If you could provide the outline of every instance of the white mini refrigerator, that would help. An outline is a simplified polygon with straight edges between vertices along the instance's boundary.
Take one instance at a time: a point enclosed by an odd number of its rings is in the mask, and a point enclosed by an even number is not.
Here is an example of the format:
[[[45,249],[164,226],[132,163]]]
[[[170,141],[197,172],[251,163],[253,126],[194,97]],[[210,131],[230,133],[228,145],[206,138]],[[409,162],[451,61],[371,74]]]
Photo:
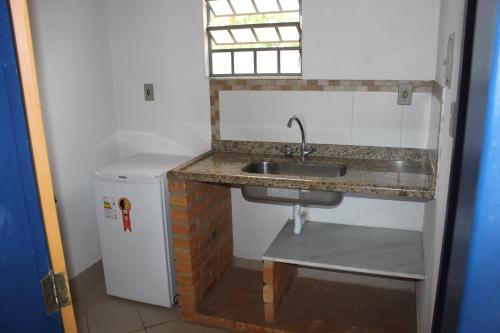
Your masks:
[[[98,169],[93,174],[93,181],[101,249],[107,294],[159,306],[172,307],[176,293],[175,274],[172,258],[171,233],[166,172],[189,159],[189,157],[183,156],[148,154],[141,154]]]

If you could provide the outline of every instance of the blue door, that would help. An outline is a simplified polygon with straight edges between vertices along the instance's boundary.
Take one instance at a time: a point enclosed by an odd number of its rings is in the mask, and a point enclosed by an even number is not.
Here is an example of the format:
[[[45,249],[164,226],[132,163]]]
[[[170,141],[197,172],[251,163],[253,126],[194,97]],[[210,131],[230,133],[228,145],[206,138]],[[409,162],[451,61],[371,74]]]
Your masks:
[[[0,332],[62,332],[61,318],[58,312],[48,315],[45,310],[40,280],[49,273],[51,268],[43,226],[31,154],[17,67],[14,43],[11,27],[8,0],[0,0],[0,180]]]
[[[483,140],[476,192],[476,199],[470,238],[470,243],[462,301],[459,328],[459,333],[480,332],[500,332],[500,191],[500,15],[500,6],[497,4],[495,20],[491,27],[494,31],[491,49],[485,51],[491,54],[491,58],[488,93],[486,99]],[[488,8],[480,5],[479,10]]]

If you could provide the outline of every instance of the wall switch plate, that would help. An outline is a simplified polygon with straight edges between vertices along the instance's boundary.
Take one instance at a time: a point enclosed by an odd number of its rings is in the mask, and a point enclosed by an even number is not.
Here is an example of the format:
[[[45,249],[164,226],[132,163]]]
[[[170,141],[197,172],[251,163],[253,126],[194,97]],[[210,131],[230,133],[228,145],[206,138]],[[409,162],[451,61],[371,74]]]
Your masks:
[[[401,84],[399,85],[398,94],[398,99],[397,104],[400,105],[411,105],[412,99],[412,94],[413,90],[412,85],[408,84]]]
[[[144,95],[145,101],[154,101],[154,85],[151,83],[147,84],[144,84]]]
[[[445,83],[448,88],[451,89],[452,72],[453,68],[454,54],[454,47],[455,33],[451,33],[448,38],[448,40],[446,58],[444,62],[445,68]]]

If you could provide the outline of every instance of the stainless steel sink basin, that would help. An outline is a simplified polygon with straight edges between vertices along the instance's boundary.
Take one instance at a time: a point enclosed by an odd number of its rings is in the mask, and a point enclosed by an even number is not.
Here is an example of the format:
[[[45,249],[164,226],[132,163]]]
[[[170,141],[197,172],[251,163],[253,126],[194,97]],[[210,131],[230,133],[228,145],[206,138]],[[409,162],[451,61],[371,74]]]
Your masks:
[[[333,206],[338,204],[342,201],[343,193],[339,192],[334,192],[311,190],[280,188],[248,185],[244,185],[242,188],[242,193],[245,198],[250,201],[263,202],[261,201],[268,202],[266,201],[306,205],[310,205]]]
[[[242,193],[245,198],[250,201],[270,201],[306,205],[320,205],[331,206],[339,204],[342,200],[344,193],[310,190],[279,188],[248,185],[242,186]],[[344,175],[346,171],[346,165],[329,165],[309,164],[293,162],[258,161],[247,164],[242,170],[244,172],[258,174],[300,176],[313,177],[340,177]]]
[[[346,170],[346,165],[310,164],[291,162],[261,161],[259,161],[250,163],[241,170],[249,173],[264,174],[287,175],[294,176],[321,177],[339,177],[344,175]]]

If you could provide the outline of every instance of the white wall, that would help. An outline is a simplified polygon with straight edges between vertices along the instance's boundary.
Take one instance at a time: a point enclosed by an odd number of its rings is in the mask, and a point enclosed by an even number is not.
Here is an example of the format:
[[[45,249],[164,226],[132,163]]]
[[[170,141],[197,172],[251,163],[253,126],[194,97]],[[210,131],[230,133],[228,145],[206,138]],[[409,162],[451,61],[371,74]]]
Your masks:
[[[426,204],[425,211],[425,223],[423,233],[424,241],[426,272],[426,280],[417,286],[417,294],[419,322],[419,332],[427,333],[431,331],[432,318],[437,287],[441,250],[446,211],[451,162],[453,150],[453,138],[449,136],[450,114],[452,102],[457,101],[459,82],[460,64],[462,48],[463,24],[465,0],[442,0],[440,15],[440,26],[436,75],[436,79],[444,88],[444,68],[443,63],[446,52],[448,34],[455,32],[454,62],[453,67],[451,89],[444,89],[439,136],[439,160],[436,199]]]
[[[108,50],[104,12],[105,8],[100,0],[72,1],[44,0],[46,1],[30,1],[31,16],[42,101],[43,112],[48,143],[49,154],[54,180],[55,191],[64,247],[70,275],[74,276],[101,258],[90,173],[97,167],[118,158],[118,148],[111,135],[116,129],[113,110],[111,64]]]
[[[151,152],[195,155],[210,149],[210,121],[208,80],[205,76],[203,12],[202,1],[170,1],[76,0],[66,1],[30,1],[33,30],[49,149],[64,245],[71,277],[77,274],[101,258],[90,175],[91,171],[114,160],[140,152]],[[143,102],[143,83],[155,83],[156,102]]]
[[[360,92],[276,91],[221,91],[219,97],[221,139],[228,140],[270,141],[287,142],[300,142],[300,133],[298,127],[286,128],[286,122],[294,114],[299,116],[304,123],[308,143],[314,143],[421,148],[427,148],[429,139],[429,129],[438,125],[431,124],[431,93],[413,93],[412,105],[407,106],[397,105],[397,93],[387,92]]]
[[[427,149],[437,150],[439,146],[439,136],[441,119],[442,101],[437,98],[434,94],[431,99],[428,130],[429,134],[427,145]]]
[[[432,80],[435,74],[436,62],[436,50],[439,21],[439,0],[304,0],[302,2],[303,10],[303,78],[348,79],[371,79]]]
[[[192,1],[176,1],[154,0],[143,1],[127,0],[105,0],[109,30],[109,38],[112,66],[116,117],[121,156],[124,157],[139,152],[171,153],[185,155],[196,155],[209,149],[211,141],[208,80],[205,75],[203,4],[202,0]],[[153,83],[155,87],[155,102],[144,102],[143,83]]]

